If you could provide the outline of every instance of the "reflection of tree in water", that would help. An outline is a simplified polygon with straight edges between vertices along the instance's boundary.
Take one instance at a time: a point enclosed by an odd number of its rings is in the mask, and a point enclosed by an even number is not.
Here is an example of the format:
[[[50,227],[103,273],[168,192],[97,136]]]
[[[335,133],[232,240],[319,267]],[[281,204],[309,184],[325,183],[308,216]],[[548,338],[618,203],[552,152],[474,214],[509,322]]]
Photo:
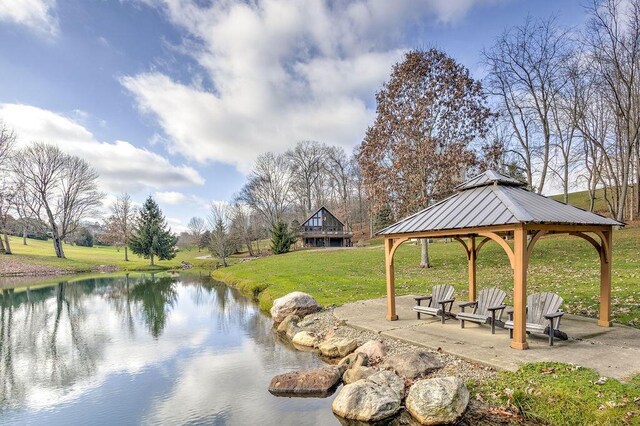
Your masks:
[[[169,277],[165,277],[157,279],[153,277],[137,285],[130,292],[132,301],[139,303],[145,324],[154,338],[158,338],[162,333],[166,325],[169,313],[177,301],[177,292],[175,288],[176,280]]]
[[[102,359],[106,341],[102,336],[96,335],[92,324],[87,324],[87,314],[83,301],[94,288],[90,285],[85,287],[60,283],[51,287],[34,290],[28,289],[18,292],[4,290],[0,302],[0,380],[2,392],[0,396],[0,408],[21,403],[28,395],[30,388],[64,389],[76,382],[95,373],[97,360]]]

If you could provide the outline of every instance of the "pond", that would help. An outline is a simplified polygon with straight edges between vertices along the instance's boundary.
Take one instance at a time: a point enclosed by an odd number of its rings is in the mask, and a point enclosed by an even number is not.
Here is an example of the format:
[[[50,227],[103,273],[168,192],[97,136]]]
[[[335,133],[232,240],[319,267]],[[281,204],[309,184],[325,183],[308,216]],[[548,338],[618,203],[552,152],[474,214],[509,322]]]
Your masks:
[[[306,425],[339,424],[331,411],[332,398],[280,398],[272,395],[266,390],[273,375],[299,369],[315,368],[323,363],[315,354],[297,351],[278,341],[273,331],[270,318],[260,312],[256,305],[233,289],[204,277],[188,276],[173,277],[147,274],[93,279],[21,287],[2,292],[0,318],[0,424],[45,424],[49,425],[90,424],[225,424]]]

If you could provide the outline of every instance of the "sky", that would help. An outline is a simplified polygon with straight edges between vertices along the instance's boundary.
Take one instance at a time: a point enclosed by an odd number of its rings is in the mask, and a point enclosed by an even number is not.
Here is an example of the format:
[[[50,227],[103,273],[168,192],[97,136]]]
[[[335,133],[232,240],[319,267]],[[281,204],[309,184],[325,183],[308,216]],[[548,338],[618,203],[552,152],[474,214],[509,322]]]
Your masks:
[[[20,147],[35,141],[51,143],[90,162],[98,171],[107,206],[119,193],[128,192],[138,204],[151,194],[158,201],[174,231],[182,232],[191,216],[207,216],[211,201],[229,201],[241,188],[256,156],[267,151],[282,153],[304,139],[342,146],[350,154],[375,118],[375,93],[388,78],[392,67],[408,49],[437,47],[468,67],[475,78],[484,77],[481,55],[507,27],[520,24],[529,16],[533,18],[555,15],[560,24],[579,28],[586,19],[581,1],[531,0],[250,0],[0,0],[0,119],[15,130]]]

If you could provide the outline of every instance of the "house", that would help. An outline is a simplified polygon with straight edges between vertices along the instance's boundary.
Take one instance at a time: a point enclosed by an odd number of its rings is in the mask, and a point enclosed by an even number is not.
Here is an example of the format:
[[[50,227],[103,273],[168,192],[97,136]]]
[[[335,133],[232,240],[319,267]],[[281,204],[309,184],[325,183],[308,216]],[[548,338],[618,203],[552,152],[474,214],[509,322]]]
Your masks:
[[[323,206],[313,214],[301,225],[300,234],[301,239],[305,247],[350,247],[352,244],[352,239],[353,233],[346,229],[345,225]]]

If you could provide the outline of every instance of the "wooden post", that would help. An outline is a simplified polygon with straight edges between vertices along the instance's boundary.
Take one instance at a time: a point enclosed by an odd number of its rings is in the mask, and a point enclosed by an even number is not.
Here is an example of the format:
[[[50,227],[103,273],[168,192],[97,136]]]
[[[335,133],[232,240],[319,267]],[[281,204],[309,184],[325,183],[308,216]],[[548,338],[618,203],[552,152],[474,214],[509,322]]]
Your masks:
[[[611,283],[612,261],[612,230],[611,230],[601,232],[606,240],[601,242],[600,265],[600,313],[598,325],[604,327],[612,327],[611,314]]]
[[[394,270],[393,247],[394,240],[390,238],[385,238],[385,258],[386,274],[387,296],[387,320],[392,321],[398,320],[398,316],[396,315],[395,296],[395,281]]]
[[[476,277],[476,247],[475,236],[471,236],[469,239],[470,244],[468,248],[469,252],[468,266],[469,282],[469,301],[475,301],[477,296]]]
[[[527,296],[526,281],[528,261],[527,250],[527,232],[524,224],[517,224],[514,233],[514,297],[513,336],[511,344],[512,348],[521,350],[528,349],[528,344],[526,341],[526,302]]]

